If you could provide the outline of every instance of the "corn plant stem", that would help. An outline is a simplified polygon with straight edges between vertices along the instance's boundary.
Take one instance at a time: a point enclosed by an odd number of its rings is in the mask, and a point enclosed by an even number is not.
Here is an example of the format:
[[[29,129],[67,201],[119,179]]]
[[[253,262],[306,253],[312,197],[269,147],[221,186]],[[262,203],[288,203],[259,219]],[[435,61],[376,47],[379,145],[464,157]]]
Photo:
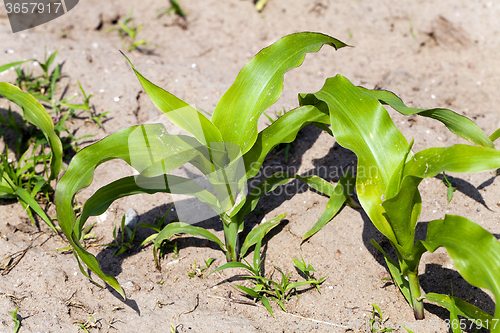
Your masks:
[[[238,231],[239,227],[237,222],[232,220],[230,217],[225,214],[222,214],[224,232],[226,249],[226,257],[228,262],[234,262],[238,261],[240,243],[239,245],[239,238]]]
[[[420,320],[424,319],[424,314],[423,301],[418,299],[421,297],[421,292],[419,280],[418,276],[418,272],[414,272],[408,273],[410,292],[412,300],[415,318],[416,320]]]

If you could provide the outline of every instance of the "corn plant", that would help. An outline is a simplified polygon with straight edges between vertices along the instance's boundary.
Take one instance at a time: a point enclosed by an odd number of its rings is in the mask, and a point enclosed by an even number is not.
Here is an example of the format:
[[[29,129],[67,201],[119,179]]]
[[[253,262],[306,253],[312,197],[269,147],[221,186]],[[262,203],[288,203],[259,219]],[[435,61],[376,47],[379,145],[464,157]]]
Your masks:
[[[40,157],[35,155],[30,158],[25,157],[27,150],[22,156],[16,166],[9,162],[3,154],[2,157],[2,163],[0,166],[0,196],[4,198],[16,198],[23,206],[27,211],[29,216],[33,222],[32,210],[37,214],[53,229],[56,230],[51,221],[36,201],[35,197],[43,187],[49,186],[50,181],[56,178],[61,168],[62,162],[62,145],[60,140],[54,129],[54,125],[51,118],[41,104],[30,94],[22,91],[15,86],[4,82],[0,82],[0,95],[15,103],[21,107],[22,115],[27,121],[40,129],[43,133],[50,148],[50,176],[49,171],[45,166],[46,178],[40,176],[35,173],[35,167],[41,160],[45,165],[45,161],[49,160],[42,148]]]
[[[393,92],[370,90],[354,86],[342,75],[327,79],[323,88],[315,94],[300,95],[301,105],[312,105],[329,113],[332,133],[339,144],[355,153],[358,159],[355,189],[361,205],[377,229],[389,239],[397,254],[397,262],[386,255],[375,241],[371,243],[383,253],[393,279],[413,309],[416,319],[424,318],[423,303],[418,276],[418,265],[423,254],[428,251],[433,252],[440,247],[445,247],[461,275],[471,284],[492,291],[496,301],[500,301],[500,245],[494,236],[475,223],[461,216],[447,215],[442,219],[429,222],[426,240],[415,242],[415,231],[422,208],[421,197],[418,186],[424,178],[434,177],[441,172],[469,173],[489,170],[500,167],[500,152],[494,148],[492,141],[497,138],[496,131],[490,138],[469,119],[448,109],[435,109],[425,110],[409,108]],[[416,153],[412,151],[413,141],[409,144],[393,122],[382,104],[387,104],[405,115],[415,114],[435,119],[445,124],[450,131],[475,145],[458,144],[447,147],[429,148]],[[460,314],[472,319],[490,318],[492,316],[471,305],[454,299]],[[332,196],[322,217],[328,221],[339,210],[330,203],[340,203],[343,199],[342,194]],[[445,296],[432,294],[425,297],[448,307]],[[496,307],[493,319],[500,320],[500,307]],[[499,324],[491,332],[500,332]]]
[[[59,224],[73,247],[76,257],[108,284],[124,295],[116,279],[103,273],[95,257],[84,249],[79,243],[81,232],[88,217],[102,214],[114,200],[133,194],[162,192],[192,195],[210,207],[221,218],[224,231],[224,242],[205,229],[182,222],[170,223],[157,234],[154,240],[155,246],[176,234],[186,233],[206,238],[218,244],[226,253],[228,261],[237,261],[270,230],[284,218],[283,214],[254,228],[243,241],[239,239],[245,216],[253,210],[261,196],[294,177],[298,177],[314,187],[319,186],[333,190],[333,185],[315,176],[307,177],[291,176],[284,174],[272,176],[249,192],[246,189],[247,180],[257,175],[267,154],[278,144],[293,141],[301,128],[310,123],[330,123],[328,114],[313,106],[303,106],[290,111],[259,133],[257,129],[258,118],[280,97],[285,72],[301,65],[307,52],[316,52],[325,44],[337,49],[347,45],[336,39],[319,33],[297,33],[285,37],[259,52],[241,71],[233,84],[218,103],[210,120],[190,105],[147,80],[131,65],[144,89],[154,103],[174,124],[192,135],[170,135],[162,124],[140,125],[121,130],[82,150],[72,159],[67,171],[58,184],[55,195]],[[114,158],[122,159],[138,171],[139,175],[122,178],[101,188],[84,204],[81,215],[76,219],[71,205],[72,199],[77,192],[91,183],[95,168],[100,164]],[[187,163],[199,170],[209,182],[213,189],[213,193],[205,189],[192,180],[184,177],[169,175],[170,171]],[[88,276],[81,265],[83,275]]]

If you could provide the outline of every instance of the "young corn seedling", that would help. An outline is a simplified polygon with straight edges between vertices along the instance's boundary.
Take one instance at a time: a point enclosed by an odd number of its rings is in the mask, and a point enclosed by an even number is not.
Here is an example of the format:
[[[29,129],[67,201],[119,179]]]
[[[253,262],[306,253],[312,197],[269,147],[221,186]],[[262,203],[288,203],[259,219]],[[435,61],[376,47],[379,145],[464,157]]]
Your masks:
[[[225,251],[228,261],[237,262],[246,254],[249,248],[255,244],[284,218],[285,214],[261,224],[248,233],[244,240],[240,240],[240,233],[244,227],[244,219],[255,207],[261,196],[293,178],[300,178],[313,187],[321,187],[331,195],[335,191],[334,186],[316,176],[305,177],[291,176],[283,173],[274,175],[248,192],[246,186],[249,179],[257,175],[267,154],[278,144],[292,142],[301,128],[310,123],[329,123],[330,119],[327,113],[313,106],[303,106],[290,111],[259,133],[257,127],[258,118],[280,97],[285,72],[301,65],[307,53],[316,52],[325,44],[337,49],[347,45],[334,38],[322,34],[305,32],[289,35],[258,53],[241,71],[233,84],[218,103],[210,119],[193,107],[147,80],[132,66],[134,71],[147,94],[170,121],[191,135],[170,135],[162,124],[151,124],[131,127],[112,134],[100,141],[81,150],[73,159],[57,187],[55,196],[60,226],[73,247],[77,257],[103,280],[124,295],[116,279],[103,273],[95,257],[84,249],[78,242],[85,223],[89,217],[102,214],[115,199],[134,194],[164,192],[194,196],[214,210],[207,214],[207,218],[217,214],[221,218],[224,231],[224,242],[205,229],[183,222],[170,223],[160,231],[153,241],[157,245],[176,234],[186,233],[204,237],[216,243]],[[138,171],[138,175],[120,179],[101,188],[84,204],[81,215],[76,220],[71,204],[75,193],[90,184],[96,167],[101,163],[116,158],[122,159]],[[211,192],[189,178],[168,174],[173,169],[189,164],[197,169],[211,187]],[[87,275],[82,266],[82,273]]]
[[[429,222],[426,240],[415,242],[415,231],[422,208],[422,201],[418,186],[424,178],[433,177],[442,172],[468,173],[484,171],[500,167],[500,151],[495,149],[492,142],[496,135],[489,137],[469,119],[448,109],[435,109],[425,110],[409,108],[397,96],[390,92],[356,87],[340,74],[333,78],[329,78],[319,92],[301,96],[301,105],[313,105],[329,113],[332,133],[339,144],[355,153],[358,158],[356,181],[356,192],[361,205],[377,229],[389,239],[397,254],[397,262],[386,255],[375,241],[371,243],[383,253],[393,279],[413,309],[416,319],[424,318],[424,310],[418,275],[418,265],[422,255],[428,251],[433,252],[440,247],[445,247],[461,275],[472,285],[490,290],[496,301],[500,301],[500,244],[495,237],[474,222],[459,216],[447,215],[442,219]],[[448,147],[429,148],[416,153],[412,152],[412,143],[408,143],[391,119],[382,104],[386,104],[406,115],[415,114],[436,119],[457,135],[469,141],[475,145],[458,144]],[[464,316],[471,319],[489,318],[492,316],[473,306],[462,301],[455,300],[455,304]],[[323,217],[329,221],[338,210],[330,209],[343,199],[341,195],[332,195]],[[443,299],[448,295],[427,294],[425,298],[435,301],[442,300],[441,305],[449,306]],[[497,306],[493,319],[500,319],[500,307]],[[500,324],[491,331],[500,333]]]

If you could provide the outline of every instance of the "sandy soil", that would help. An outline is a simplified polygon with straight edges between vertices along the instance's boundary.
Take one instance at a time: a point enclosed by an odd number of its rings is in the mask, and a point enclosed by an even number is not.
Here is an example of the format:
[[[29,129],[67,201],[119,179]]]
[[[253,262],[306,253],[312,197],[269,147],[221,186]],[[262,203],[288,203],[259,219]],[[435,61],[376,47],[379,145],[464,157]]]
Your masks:
[[[77,79],[94,97],[93,102],[98,110],[111,111],[104,131],[77,119],[73,125],[78,135],[95,134],[95,140],[127,126],[148,121],[158,115],[119,50],[124,48],[116,31],[102,33],[132,8],[136,23],[145,25],[138,37],[156,45],[127,53],[138,69],[148,78],[182,99],[210,112],[246,62],[261,49],[287,34],[300,31],[318,31],[334,36],[355,47],[336,51],[326,47],[316,54],[308,54],[303,66],[287,73],[283,96],[267,113],[297,107],[297,93],[318,91],[326,78],[341,73],[353,82],[371,88],[377,86],[394,91],[411,105],[419,107],[446,107],[472,118],[489,134],[499,127],[500,45],[500,4],[493,1],[396,1],[270,0],[262,13],[257,13],[251,1],[179,0],[188,13],[187,22],[167,16],[156,18],[156,11],[167,5],[166,1],[107,1],[85,0],[63,17],[28,31],[12,34],[4,9],[0,10],[0,64],[35,57],[43,59],[44,50],[59,51],[57,62],[63,62],[69,94],[78,92]],[[19,204],[3,200],[0,207],[0,258],[32,246],[14,270],[0,277],[0,332],[12,332],[14,325],[8,312],[18,306],[22,324],[20,332],[83,332],[75,323],[91,321],[90,332],[170,332],[170,322],[181,332],[294,332],[325,331],[342,332],[347,329],[324,323],[355,322],[351,331],[369,332],[365,324],[371,316],[372,303],[379,305],[388,324],[409,323],[414,325],[414,332],[446,332],[447,311],[430,304],[426,305],[426,319],[416,324],[412,311],[394,285],[380,279],[386,269],[382,258],[369,242],[383,239],[362,211],[346,208],[318,234],[301,245],[301,237],[321,215],[328,199],[295,184],[287,186],[289,196],[270,195],[257,206],[266,216],[249,216],[249,224],[287,212],[287,220],[269,237],[265,248],[266,270],[271,273],[273,263],[299,280],[291,259],[303,257],[316,268],[318,276],[328,276],[320,292],[309,290],[286,304],[288,314],[274,306],[276,318],[271,317],[264,308],[227,301],[228,293],[239,299],[245,299],[231,283],[241,281],[240,271],[227,270],[204,279],[186,275],[193,265],[214,256],[216,267],[225,262],[224,254],[208,241],[186,236],[178,237],[179,258],[170,253],[161,261],[161,273],[155,269],[151,246],[139,249],[139,242],[129,251],[115,258],[111,247],[92,247],[106,272],[115,275],[129,297],[125,302],[113,291],[96,287],[82,275],[73,254],[54,251],[67,245],[41,224],[46,233],[40,236],[28,221]],[[452,175],[458,189],[451,203],[447,205],[445,185],[437,177],[422,182],[423,206],[419,236],[425,236],[425,222],[444,217],[445,213],[462,215],[473,220],[494,234],[500,234],[499,198],[500,186],[493,172],[470,175]],[[294,168],[301,174],[318,172],[323,167],[342,166],[355,159],[354,155],[335,144],[335,140],[315,127],[307,127],[301,133],[287,165],[282,151],[269,157],[268,164]],[[460,277],[446,253],[440,250],[433,254],[425,254],[420,267],[422,288],[426,292],[452,293],[490,312],[494,311],[494,300],[489,293],[472,287]],[[155,216],[164,215],[172,200],[169,195],[145,195],[121,199],[111,206],[106,217],[92,218],[100,245],[111,242],[114,221],[119,221],[129,207],[137,210],[143,223],[152,223]],[[415,138],[415,150],[462,142],[440,125],[424,119],[402,116],[390,111],[397,125],[409,140]],[[99,166],[93,185],[78,194],[78,200],[83,203],[97,188],[131,172],[122,162],[115,161]],[[221,223],[213,218],[201,224],[222,237]],[[16,76],[11,70],[1,77],[2,81],[13,82]],[[140,228],[137,239],[144,239],[149,232]],[[1,113],[7,108],[6,100],[0,100]],[[261,126],[269,122],[262,117]]]

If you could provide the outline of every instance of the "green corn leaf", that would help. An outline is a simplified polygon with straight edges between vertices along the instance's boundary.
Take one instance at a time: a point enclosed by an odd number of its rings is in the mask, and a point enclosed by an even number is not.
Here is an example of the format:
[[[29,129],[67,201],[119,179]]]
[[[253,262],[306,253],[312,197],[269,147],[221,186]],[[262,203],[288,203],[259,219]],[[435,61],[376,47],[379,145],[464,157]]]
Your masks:
[[[312,284],[319,283],[317,280],[311,279],[313,280],[301,281],[296,282],[288,284],[287,285],[285,289],[284,287],[284,292],[286,292],[293,289],[301,286],[306,285]]]
[[[243,268],[248,270],[253,273],[255,271],[250,266],[244,263],[240,262],[229,262],[219,267],[206,276],[207,277],[212,274],[218,271],[219,271],[230,268]]]
[[[494,149],[482,147],[465,145],[461,144],[457,144],[449,147],[444,147],[430,148],[419,152],[409,161],[406,164],[404,172],[405,176],[413,176],[425,178],[433,177],[441,172],[446,171],[458,173],[472,173],[486,171],[500,167],[500,151]]]
[[[271,220],[266,222],[262,223],[250,231],[246,237],[244,242],[241,248],[240,253],[241,257],[244,257],[249,248],[255,244],[261,241],[270,230],[275,227],[286,217],[286,213],[283,213]]]
[[[479,321],[484,324],[487,328],[486,324],[493,321],[493,316],[485,312],[477,307],[458,298],[448,295],[439,294],[433,293],[428,293],[423,297],[428,301],[436,303],[447,309],[451,312],[452,305],[452,301],[454,302],[454,306],[456,310],[456,314],[475,321]]]
[[[152,83],[139,73],[127,57],[124,55],[134,71],[147,94],[158,109],[167,115],[170,120],[176,125],[195,136],[199,142],[206,146],[213,142],[222,142],[221,132],[213,125],[211,121],[198,111],[185,102]]]
[[[261,196],[272,191],[280,185],[285,184],[294,177],[287,174],[288,173],[279,172],[269,177],[257,186],[253,188],[247,196],[245,201],[240,202],[231,212],[229,216],[232,217],[237,216],[236,221],[242,221],[245,216],[254,210]]]
[[[442,220],[434,220],[429,223],[426,240],[421,242],[429,251],[433,252],[440,247],[445,247],[453,262],[458,271],[467,282],[477,287],[486,289],[492,292],[495,298],[497,304],[494,315],[494,319],[500,319],[500,308],[497,303],[500,301],[500,243],[493,235],[474,222],[464,217],[452,215],[448,215]],[[496,333],[500,332],[500,325],[496,325],[490,332]]]
[[[78,191],[91,183],[95,168],[103,162],[117,158],[121,159],[135,168],[145,176],[152,177],[161,175],[191,160],[200,154],[188,142],[195,139],[168,135],[163,125],[159,124],[135,126],[117,132],[92,145],[81,150],[72,160],[66,172],[57,185],[55,199],[60,227],[67,237],[78,257],[96,274],[125,297],[121,288],[115,278],[103,273],[96,258],[82,247],[79,242],[79,238],[83,225],[76,223],[72,202],[74,196]],[[167,189],[164,183],[152,188],[159,191]],[[146,181],[147,186],[147,178],[140,181]]]
[[[463,138],[480,146],[493,148],[492,139],[489,138],[473,121],[466,117],[458,114],[452,110],[439,108],[431,109],[420,109],[407,107],[399,97],[390,91],[380,90],[371,90],[361,87],[359,88],[377,98],[381,103],[389,105],[397,111],[405,115],[412,115],[414,114],[435,119],[443,123],[450,131]]]
[[[394,231],[397,241],[397,248],[406,259],[413,260],[413,251],[415,230],[422,208],[422,202],[418,186],[422,180],[415,177],[405,177],[396,196],[386,200],[381,204],[385,210],[385,214],[390,222]]]
[[[490,135],[489,139],[493,142],[497,140],[500,136],[500,127],[499,129],[494,132],[494,133]]]
[[[356,87],[340,74],[335,77],[327,79],[322,89],[318,93],[299,96],[301,105],[314,105],[325,112],[329,112],[331,120],[331,128],[338,143],[356,154],[358,158],[358,169],[356,177],[356,188],[359,200],[364,209],[377,228],[393,242],[397,242],[395,233],[384,215],[385,211],[382,205],[386,189],[392,176],[399,166],[407,153],[409,145],[404,137],[394,124],[386,111],[376,98]]]
[[[34,198],[24,189],[18,186],[14,192],[19,198],[21,202],[22,200],[27,206],[35,211],[55,232],[57,232],[56,228],[55,228],[50,219],[45,213]]]
[[[261,299],[262,304],[264,305],[270,314],[274,317],[274,315],[272,309],[272,308],[268,299],[264,296],[262,296]]]
[[[326,206],[325,210],[319,219],[311,229],[303,236],[302,240],[305,240],[313,235],[323,228],[326,224],[332,220],[334,216],[338,213],[346,201],[352,193],[354,189],[355,182],[355,178],[351,174],[347,172],[342,176],[331,195],[329,200]]]
[[[451,298],[450,300],[451,304],[450,309],[450,325],[452,329],[453,333],[462,333],[462,331],[460,327],[460,322],[457,315],[457,307],[456,309],[454,298]]]
[[[301,65],[307,53],[316,52],[325,44],[329,45],[337,49],[348,45],[336,39],[319,33],[304,32],[292,34],[282,38],[270,46],[262,50],[251,60],[245,65],[238,75],[235,81],[219,101],[213,113],[212,122],[220,131],[223,141],[238,144],[243,155],[252,148],[257,138],[257,122],[263,112],[278,100],[283,88],[283,77],[287,71]]]
[[[219,213],[217,198],[190,179],[169,175],[167,180],[163,175],[155,177],[143,177],[139,175],[122,178],[105,186],[102,187],[91,196],[85,203],[82,209],[82,212],[74,229],[75,233],[78,239],[78,231],[82,229],[85,223],[90,216],[97,216],[103,214],[114,201],[120,198],[137,194],[152,194],[160,192],[169,193],[173,193],[168,185],[178,185],[173,188],[184,190],[182,193],[176,190],[175,194],[193,195],[203,202],[214,208],[217,213]],[[158,184],[165,184],[164,188],[158,188]]]
[[[13,67],[19,66],[20,65],[24,63],[29,61],[33,61],[35,59],[29,59],[27,60],[14,62],[10,63],[0,66],[0,73],[1,73]]]
[[[23,112],[25,119],[32,124],[41,129],[49,144],[52,152],[51,159],[51,172],[49,180],[55,179],[58,175],[60,171],[62,163],[62,145],[60,140],[54,130],[54,125],[51,118],[43,106],[31,95],[22,91],[15,86],[4,82],[0,82],[0,95],[1,95],[20,106]]]
[[[249,288],[244,286],[238,285],[235,284],[236,288],[237,287],[246,293],[255,298],[260,299],[261,297],[258,293],[253,290]]]
[[[148,237],[142,242],[140,246],[142,247],[143,246],[149,242],[153,242],[156,237],[158,234],[159,233],[154,233],[156,234],[153,234]]]
[[[205,238],[218,244],[223,251],[225,251],[225,247],[223,243],[213,234],[205,229],[200,227],[196,227],[185,223],[179,222],[173,222],[164,227],[157,236],[154,241],[156,246],[160,246],[163,241],[164,240],[168,239],[174,235],[179,234],[184,234],[184,233],[196,236],[200,236]]]
[[[405,259],[413,260],[413,247],[415,228],[421,209],[421,199],[418,187],[423,178],[433,177],[442,172],[446,171],[460,173],[469,173],[486,171],[500,167],[500,152],[494,149],[483,147],[458,144],[448,147],[429,148],[419,152],[410,158],[405,164],[400,174],[395,173],[386,193],[388,199],[383,202],[382,206],[386,210],[385,214],[391,222],[397,241],[396,246]],[[400,187],[397,193],[393,193],[396,187]],[[400,181],[401,175],[403,180],[401,185],[397,186]]]

